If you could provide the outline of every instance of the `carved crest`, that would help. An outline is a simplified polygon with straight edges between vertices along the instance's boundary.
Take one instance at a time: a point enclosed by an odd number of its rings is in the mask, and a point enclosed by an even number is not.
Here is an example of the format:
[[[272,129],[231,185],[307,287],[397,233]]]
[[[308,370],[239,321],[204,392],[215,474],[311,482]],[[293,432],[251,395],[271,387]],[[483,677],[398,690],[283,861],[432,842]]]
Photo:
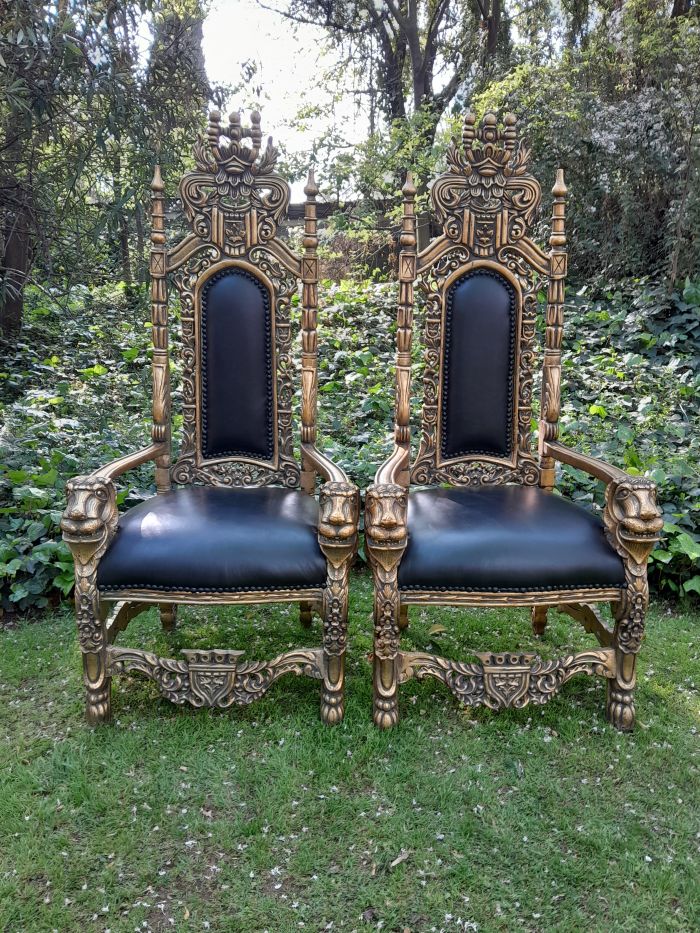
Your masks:
[[[180,194],[187,219],[198,236],[213,243],[229,256],[238,256],[259,243],[264,243],[275,236],[279,222],[285,214],[289,199],[289,188],[285,181],[274,173],[278,152],[269,136],[266,148],[261,151],[260,113],[251,112],[251,127],[242,127],[238,112],[230,114],[228,127],[222,131],[220,112],[211,111],[206,139],[200,136],[192,149],[198,170],[184,174],[180,186]],[[242,141],[250,137],[251,147]]]
[[[496,114],[487,112],[480,127],[476,127],[476,117],[468,113],[465,119],[461,146],[454,138],[447,151],[448,171],[435,181],[431,195],[437,218],[442,224],[446,236],[469,247],[475,256],[492,256],[503,246],[521,239],[527,232],[535,216],[541,200],[541,186],[529,172],[529,149],[517,141],[516,118],[513,114],[505,114],[503,128],[499,129]]]

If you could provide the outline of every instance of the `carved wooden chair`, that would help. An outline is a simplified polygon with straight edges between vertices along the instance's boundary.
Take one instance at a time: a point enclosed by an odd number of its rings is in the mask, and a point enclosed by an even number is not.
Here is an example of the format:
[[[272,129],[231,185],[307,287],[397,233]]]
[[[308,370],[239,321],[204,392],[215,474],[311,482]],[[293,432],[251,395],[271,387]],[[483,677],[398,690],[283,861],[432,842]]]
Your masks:
[[[329,724],[342,720],[349,570],[356,551],[359,491],[316,447],[317,353],[317,257],[316,186],[311,172],[306,189],[304,256],[297,257],[276,234],[289,202],[289,185],[274,172],[277,153],[270,138],[262,150],[259,114],[253,112],[249,129],[233,114],[225,130],[218,112],[211,112],[206,138],[194,144],[195,170],[184,174],[179,193],[191,232],[169,252],[166,248],[163,185],[158,167],[152,185],[151,286],[153,346],[153,444],[67,484],[68,502],[61,527],[76,561],[75,599],[87,697],[87,719],[93,724],[109,720],[111,676],[135,670],[156,683],[162,695],[175,703],[224,708],[258,699],[284,673],[304,674],[322,681],[321,716]],[[184,659],[169,659],[114,644],[116,636],[136,614],[158,603],[164,628],[173,628],[177,604],[277,603],[299,601],[302,623],[309,626],[314,608],[323,618],[323,648],[287,651],[270,661],[241,660],[242,651],[224,649],[183,651]],[[171,276],[180,295],[183,354],[183,429],[179,457],[171,465],[171,410],[168,349],[167,280]],[[300,278],[303,282],[301,334],[302,364],[301,465],[293,455],[293,382],[291,304]],[[114,480],[145,461],[155,461],[157,495],[118,516]],[[316,476],[324,481],[315,500]]]
[[[366,496],[366,542],[375,581],[374,720],[383,729],[398,722],[398,686],[412,677],[436,677],[464,704],[497,709],[545,703],[576,673],[596,674],[607,679],[607,718],[621,731],[634,725],[635,664],[643,634],[648,597],[646,561],[662,528],[654,484],[567,448],[558,442],[564,286],[566,272],[565,185],[561,169],[555,179],[550,252],[544,252],[527,236],[542,197],[539,184],[528,171],[528,150],[517,141],[515,116],[506,114],[502,126],[491,112],[478,127],[474,115],[466,115],[461,145],[454,141],[447,151],[448,169],[433,185],[430,199],[443,232],[416,257],[414,190],[410,175],[404,187],[404,212],[400,254],[394,451],[378,472]],[[399,639],[410,605],[530,606],[535,634],[544,634],[548,607],[557,605],[597,637],[598,648],[547,661],[523,652],[473,652],[474,661],[459,663],[427,653],[399,651]],[[425,299],[422,431],[416,458],[410,463],[409,403],[414,281],[417,277]],[[603,521],[555,492],[555,461],[570,464],[606,484]],[[537,286],[544,279],[548,284],[538,458],[531,451],[531,413]],[[610,601],[615,622],[609,629],[590,603]]]

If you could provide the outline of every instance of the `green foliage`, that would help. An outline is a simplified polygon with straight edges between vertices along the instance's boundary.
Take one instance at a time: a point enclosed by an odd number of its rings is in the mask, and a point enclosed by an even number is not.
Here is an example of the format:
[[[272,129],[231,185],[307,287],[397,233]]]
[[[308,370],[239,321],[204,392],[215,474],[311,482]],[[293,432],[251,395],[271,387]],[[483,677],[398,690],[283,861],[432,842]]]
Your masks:
[[[114,288],[76,288],[59,313],[50,295],[30,289],[26,339],[7,353],[0,384],[4,430],[0,438],[0,576],[4,609],[42,607],[71,588],[70,557],[60,540],[58,529],[66,479],[143,445],[150,432],[149,328],[145,326],[145,294],[120,285]],[[562,439],[570,445],[600,456],[634,474],[648,474],[657,482],[666,525],[664,541],[650,564],[652,584],[676,596],[696,596],[700,587],[700,419],[696,400],[700,395],[700,287],[688,281],[682,293],[668,295],[664,287],[649,279],[618,284],[613,291],[601,282],[567,296],[563,374]],[[364,490],[392,446],[396,284],[370,280],[325,282],[320,290],[320,329],[319,428],[321,444]],[[584,474],[565,468],[558,486],[586,507],[600,508],[602,488]],[[126,476],[118,498],[124,508],[153,491],[153,477],[149,465]],[[414,341],[413,423],[415,451],[421,402],[419,340]],[[178,358],[174,352],[175,413],[178,409]],[[417,308],[417,332],[421,325],[421,309]]]

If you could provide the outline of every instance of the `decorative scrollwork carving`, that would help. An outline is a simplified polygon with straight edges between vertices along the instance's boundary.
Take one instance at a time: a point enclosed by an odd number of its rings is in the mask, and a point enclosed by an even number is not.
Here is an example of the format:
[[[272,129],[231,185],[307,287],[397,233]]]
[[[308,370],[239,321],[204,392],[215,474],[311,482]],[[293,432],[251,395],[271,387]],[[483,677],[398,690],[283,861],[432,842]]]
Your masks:
[[[467,706],[485,706],[493,710],[508,708],[520,709],[531,703],[538,705],[546,703],[557,694],[565,682],[579,673],[611,677],[614,669],[614,650],[605,648],[578,653],[546,662],[530,653],[474,653],[481,663],[463,663],[422,652],[400,653],[400,683],[405,682],[414,676],[418,678],[433,677],[444,683],[461,703]]]
[[[296,289],[301,262],[276,238],[277,224],[286,212],[290,191],[286,182],[273,173],[277,152],[270,141],[261,153],[260,114],[252,113],[250,129],[241,127],[238,113],[232,114],[226,133],[230,142],[224,142],[218,111],[211,113],[207,139],[199,138],[193,149],[198,171],[185,174],[180,191],[184,211],[194,231],[169,252],[169,267],[180,295],[183,354],[183,423],[180,453],[171,473],[174,482],[184,484],[195,482],[226,486],[299,485],[300,469],[293,451],[292,411],[294,367],[291,357],[291,301]],[[278,454],[269,464],[242,456],[205,460],[200,449],[201,413],[198,408],[197,311],[197,288],[203,276],[219,263],[223,269],[231,257],[240,267],[255,275],[258,271],[270,285],[274,298],[275,358],[276,377],[275,410]],[[250,136],[252,148],[241,141]]]
[[[197,708],[206,707],[225,709],[235,705],[246,705],[259,698],[284,674],[303,675],[318,679],[323,678],[323,663],[320,650],[297,650],[284,653],[270,661],[239,661],[243,652],[223,649],[203,650],[184,650],[185,661],[159,657],[155,654],[135,649],[111,646],[108,650],[110,675],[137,671],[156,683],[162,696],[179,706],[188,703]]]

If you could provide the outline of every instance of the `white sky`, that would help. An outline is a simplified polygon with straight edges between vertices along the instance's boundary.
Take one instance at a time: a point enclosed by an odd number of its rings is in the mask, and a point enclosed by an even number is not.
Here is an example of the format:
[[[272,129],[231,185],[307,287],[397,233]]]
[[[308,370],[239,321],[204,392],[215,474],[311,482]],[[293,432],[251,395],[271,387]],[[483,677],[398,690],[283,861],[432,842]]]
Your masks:
[[[258,71],[249,88],[239,93],[231,103],[234,108],[246,107],[254,102],[261,113],[263,133],[282,143],[288,152],[304,153],[309,151],[312,140],[327,131],[332,121],[315,116],[310,119],[308,131],[292,130],[288,123],[305,104],[332,106],[332,95],[319,84],[319,74],[333,68],[335,56],[324,48],[325,36],[323,29],[307,26],[299,26],[262,7],[254,0],[215,0],[204,24],[203,45],[208,76],[211,82],[235,85],[242,80],[241,66],[252,59],[258,64]],[[344,134],[354,142],[367,136],[366,120],[356,116],[352,96],[334,102],[335,122],[343,127]],[[262,91],[255,101],[249,96],[257,84]],[[294,186],[293,198],[298,201],[303,183]]]

